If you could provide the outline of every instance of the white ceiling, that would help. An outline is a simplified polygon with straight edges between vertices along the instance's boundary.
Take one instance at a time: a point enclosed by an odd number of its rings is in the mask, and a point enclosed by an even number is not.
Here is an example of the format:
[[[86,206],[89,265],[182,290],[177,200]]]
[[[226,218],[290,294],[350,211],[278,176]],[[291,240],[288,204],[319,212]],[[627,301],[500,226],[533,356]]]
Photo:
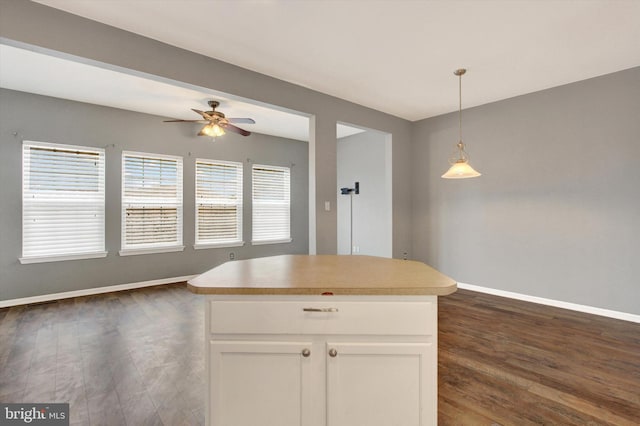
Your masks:
[[[38,2],[313,89],[410,120],[416,120],[457,110],[457,78],[451,73],[460,66],[469,69],[463,80],[463,107],[474,106],[625,69],[640,65],[640,0],[458,0],[454,1],[402,0],[331,0],[319,1],[267,0],[133,0],[125,1],[39,0]]]
[[[183,119],[201,119],[191,108],[210,111],[207,101],[213,99],[220,101],[218,109],[228,117],[249,117],[255,119],[256,124],[242,124],[238,126],[250,131],[304,141],[308,141],[309,131],[309,121],[308,117],[290,112],[232,98],[227,94],[174,82],[159,81],[151,76],[134,75],[125,70],[119,71],[48,54],[6,45],[0,43],[0,87],[32,93],[157,115],[164,117]],[[338,125],[338,138],[361,132],[363,130],[343,125]],[[194,126],[194,135],[199,129],[197,125],[177,123],[169,123],[165,125],[187,125]],[[42,78],[44,69],[47,77]]]

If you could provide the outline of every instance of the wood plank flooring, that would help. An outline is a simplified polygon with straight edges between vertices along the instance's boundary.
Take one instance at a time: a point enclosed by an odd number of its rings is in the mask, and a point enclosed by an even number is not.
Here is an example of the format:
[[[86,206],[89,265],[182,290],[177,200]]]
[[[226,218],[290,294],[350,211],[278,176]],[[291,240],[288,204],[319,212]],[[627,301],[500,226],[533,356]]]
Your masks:
[[[0,400],[4,402],[70,402],[71,425],[198,425],[204,423],[204,308],[203,298],[190,294],[184,283],[66,300],[48,304],[0,310]]]
[[[623,321],[467,291],[460,290],[451,296],[439,299],[439,424],[444,425],[640,425],[640,325]]]
[[[203,297],[190,294],[183,283],[67,300],[47,304],[0,309],[0,402],[70,402],[71,425],[199,425],[204,423],[204,365],[203,342],[204,324]],[[640,425],[640,325],[461,290],[439,300],[439,425]]]

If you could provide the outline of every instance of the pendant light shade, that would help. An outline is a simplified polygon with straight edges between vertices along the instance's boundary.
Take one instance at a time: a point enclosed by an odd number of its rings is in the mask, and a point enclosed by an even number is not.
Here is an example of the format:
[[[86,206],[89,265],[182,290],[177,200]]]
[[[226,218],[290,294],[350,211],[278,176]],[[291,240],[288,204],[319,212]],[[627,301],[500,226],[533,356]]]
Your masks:
[[[456,145],[457,149],[449,161],[451,166],[448,171],[441,176],[442,178],[449,179],[458,179],[478,177],[482,175],[469,165],[469,157],[465,150],[465,146],[462,140],[462,131],[461,84],[462,75],[466,73],[466,69],[458,69],[453,73],[459,77],[459,141]]]
[[[478,172],[469,165],[467,161],[463,160],[458,160],[452,165],[446,173],[441,176],[442,178],[451,179],[459,179],[477,177],[481,176],[481,173]]]

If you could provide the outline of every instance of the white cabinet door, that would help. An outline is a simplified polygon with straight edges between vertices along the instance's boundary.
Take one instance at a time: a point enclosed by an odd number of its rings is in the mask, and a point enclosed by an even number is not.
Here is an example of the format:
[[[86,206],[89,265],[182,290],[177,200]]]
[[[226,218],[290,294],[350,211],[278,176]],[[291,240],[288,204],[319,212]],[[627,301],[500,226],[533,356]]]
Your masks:
[[[436,358],[435,346],[430,343],[335,343],[328,342],[326,348],[327,358],[327,426],[352,426],[356,425],[377,426],[416,426],[437,425],[437,409],[436,405],[437,385],[434,369]]]
[[[209,421],[212,426],[255,426],[259,425],[304,426],[312,424],[312,409],[313,387],[318,387],[316,383],[310,383],[311,356],[303,357],[303,351],[311,348],[311,342],[235,341],[225,341],[211,340],[209,365],[210,385]]]

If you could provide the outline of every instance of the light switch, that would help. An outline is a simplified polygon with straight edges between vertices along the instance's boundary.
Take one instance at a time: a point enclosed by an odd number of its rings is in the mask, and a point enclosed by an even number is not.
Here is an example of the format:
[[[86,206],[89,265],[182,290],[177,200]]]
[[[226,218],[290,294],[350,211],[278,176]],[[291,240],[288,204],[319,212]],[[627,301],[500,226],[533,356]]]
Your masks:
[[[326,212],[331,211],[330,205],[330,201],[325,201],[324,208]]]

